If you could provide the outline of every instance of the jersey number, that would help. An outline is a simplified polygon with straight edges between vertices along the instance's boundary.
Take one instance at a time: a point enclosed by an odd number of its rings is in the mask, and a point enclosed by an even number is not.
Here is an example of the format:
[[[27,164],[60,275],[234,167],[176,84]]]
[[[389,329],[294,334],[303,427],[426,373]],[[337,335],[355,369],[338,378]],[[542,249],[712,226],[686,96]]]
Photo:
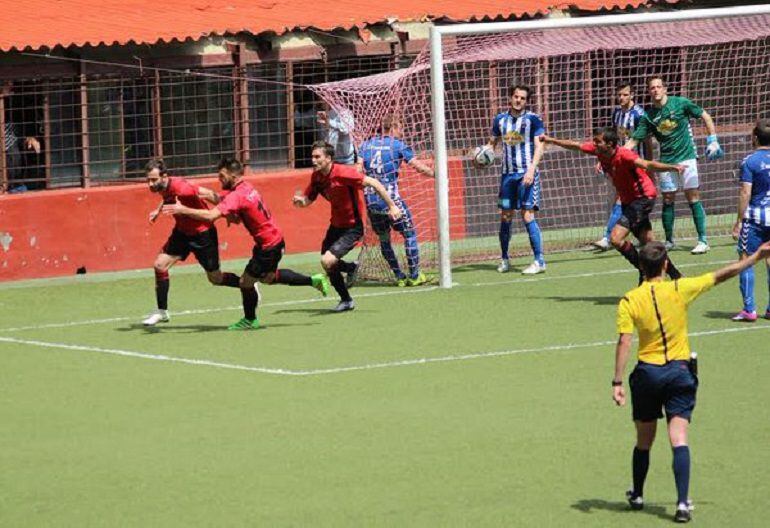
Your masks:
[[[373,170],[377,174],[383,174],[383,169],[382,154],[380,150],[376,150],[370,162],[370,170]]]

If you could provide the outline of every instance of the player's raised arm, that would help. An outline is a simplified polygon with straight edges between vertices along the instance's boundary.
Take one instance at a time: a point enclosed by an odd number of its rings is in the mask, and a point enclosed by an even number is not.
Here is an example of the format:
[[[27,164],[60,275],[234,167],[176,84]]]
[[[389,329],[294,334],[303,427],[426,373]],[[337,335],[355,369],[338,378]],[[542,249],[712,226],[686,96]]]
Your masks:
[[[200,186],[197,187],[198,193],[198,197],[216,206],[221,200],[219,194],[213,190]]]
[[[390,196],[387,190],[377,179],[366,176],[364,176],[363,183],[364,186],[373,188],[375,191],[383,200],[387,205],[389,210],[387,215],[394,221],[398,220],[402,215],[401,211]]]
[[[636,158],[634,162],[636,166],[645,170],[655,172],[676,172],[682,175],[687,168],[687,166],[683,164],[676,165],[650,160],[646,160],[642,158]]]
[[[552,144],[565,149],[570,150],[577,152],[583,152],[581,147],[582,143],[576,141],[570,140],[566,140],[560,139],[543,134],[544,135],[539,136],[539,140],[544,144]]]
[[[415,158],[413,158],[409,161],[408,165],[412,167],[419,172],[424,175],[428,177],[435,177],[435,173],[433,169],[426,164],[420,161]]]
[[[163,205],[162,210],[163,214],[168,215],[179,215],[203,221],[213,222],[223,216],[220,210],[216,207],[212,209],[195,209],[182,205],[178,198],[177,198],[175,203]]]

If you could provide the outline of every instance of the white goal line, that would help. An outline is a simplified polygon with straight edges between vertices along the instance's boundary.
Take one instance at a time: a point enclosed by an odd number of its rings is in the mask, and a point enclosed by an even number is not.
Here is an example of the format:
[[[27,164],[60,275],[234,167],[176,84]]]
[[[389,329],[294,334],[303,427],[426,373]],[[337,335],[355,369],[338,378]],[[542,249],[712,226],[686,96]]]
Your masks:
[[[0,336],[0,342],[22,345],[99,353],[141,359],[223,369],[235,370],[282,376],[307,377],[352,372],[453,362],[509,356],[523,354],[557,352],[578,349],[602,347],[614,345],[616,341],[612,340],[497,351],[481,352],[433,357],[429,357],[326,368],[298,370],[244,365],[204,359],[197,359],[145,353],[134,351],[24,339]],[[689,337],[702,337],[761,330],[770,330],[770,325],[760,324],[756,326],[744,326],[689,333]]]

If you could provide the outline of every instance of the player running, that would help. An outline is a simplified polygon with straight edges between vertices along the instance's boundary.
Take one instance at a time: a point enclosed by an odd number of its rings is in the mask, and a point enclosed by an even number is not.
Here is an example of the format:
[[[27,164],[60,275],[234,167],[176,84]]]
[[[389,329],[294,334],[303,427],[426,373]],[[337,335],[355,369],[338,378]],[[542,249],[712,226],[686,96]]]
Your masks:
[[[177,216],[172,233],[156,258],[154,264],[157,309],[147,316],[143,321],[144,326],[154,326],[160,322],[168,322],[170,318],[168,311],[168,297],[170,284],[169,269],[179,261],[184,261],[192,251],[212,285],[238,287],[240,278],[232,273],[224,273],[220,271],[217,230],[209,220]],[[172,204],[178,201],[189,208],[204,211],[209,207],[198,195],[202,188],[192,184],[183,178],[170,176],[163,161],[159,159],[152,159],[145,166],[146,179],[150,192],[162,194],[162,201],[158,208],[150,213],[149,220],[153,224],[160,214],[164,204]]]
[[[282,233],[265,205],[261,195],[254,187],[243,179],[244,167],[239,161],[231,158],[225,158],[218,164],[218,177],[223,191],[221,195],[204,189],[202,193],[208,201],[217,204],[213,209],[198,209],[185,206],[180,200],[163,206],[162,211],[166,214],[212,223],[223,217],[232,223],[242,223],[255,242],[251,258],[247,264],[238,284],[241,290],[244,314],[243,318],[228,327],[229,330],[245,330],[259,328],[259,322],[256,312],[259,301],[259,290],[255,286],[257,282],[269,284],[275,283],[296,286],[311,286],[321,292],[325,297],[328,293],[328,283],[322,274],[307,276],[288,269],[277,269],[284,252],[285,244]]]
[[[631,242],[626,239],[630,231],[643,244],[655,240],[649,216],[653,209],[657,192],[654,184],[647,171],[661,171],[679,172],[686,169],[683,165],[674,165],[642,159],[635,151],[618,146],[619,140],[615,127],[607,127],[595,130],[592,142],[581,143],[569,140],[562,140],[544,135],[540,139],[546,144],[553,144],[566,149],[595,156],[599,159],[602,169],[611,179],[617,191],[622,210],[620,218],[611,232],[611,243],[635,268],[641,271],[638,251]],[[667,269],[670,278],[676,279],[682,276],[669,259]]]
[[[761,244],[770,240],[770,119],[759,119],[752,132],[753,145],[757,150],[743,160],[740,170],[741,187],[739,192],[738,209],[738,217],[733,230],[734,236],[738,237],[738,250],[741,260],[748,258]],[[740,273],[740,289],[743,300],[743,309],[731,319],[735,321],[754,322],[757,318],[754,294],[754,267],[748,267]],[[770,300],[764,315],[765,319],[770,319]],[[770,261],[768,261],[768,284],[770,288]]]
[[[508,250],[511,236],[511,227],[514,210],[520,210],[522,219],[527,230],[534,257],[533,263],[523,270],[523,274],[535,274],[545,272],[546,266],[543,255],[541,230],[535,217],[535,211],[539,210],[541,189],[539,172],[537,168],[543,154],[543,146],[538,137],[545,132],[542,120],[538,115],[526,109],[531,90],[528,86],[516,85],[510,89],[510,107],[508,111],[498,114],[493,121],[490,138],[486,146],[493,149],[503,140],[503,161],[498,205],[501,211],[499,238],[501,249],[501,262],[497,269],[501,274],[510,270]]]
[[[333,311],[338,313],[353,310],[355,306],[342,275],[343,271],[348,274],[348,278],[357,271],[357,264],[345,262],[342,258],[354,248],[363,235],[363,221],[362,214],[364,209],[362,188],[371,186],[387,206],[389,218],[395,223],[401,218],[401,211],[391,198],[388,192],[380,182],[359,172],[356,166],[348,166],[333,162],[334,147],[325,141],[317,141],[312,146],[311,158],[314,168],[309,185],[302,194],[296,194],[293,198],[293,204],[297,207],[307,207],[320,195],[330,202],[331,208],[330,225],[321,246],[321,264],[326,271],[331,283],[340,297],[340,301]]]
[[[648,79],[648,88],[653,104],[641,118],[629,141],[625,143],[625,148],[634,148],[638,143],[651,135],[655,137],[660,146],[660,160],[665,163],[684,164],[687,168],[681,177],[681,184],[690,207],[698,236],[698,242],[691,252],[693,254],[704,254],[710,250],[706,234],[706,213],[699,197],[699,180],[696,149],[690,124],[690,118],[701,118],[706,126],[707,134],[705,153],[708,160],[715,160],[723,157],[723,150],[718,141],[713,120],[710,114],[686,97],[668,96],[666,82],[659,75]],[[679,188],[679,174],[672,172],[664,172],[660,177],[660,188],[663,195],[662,221],[666,238],[666,246],[669,250],[674,247],[673,232],[675,216],[675,200],[676,192]]]
[[[426,276],[419,270],[419,248],[411,212],[399,193],[398,182],[400,165],[404,162],[425,176],[434,177],[433,170],[415,158],[412,149],[398,139],[400,132],[400,125],[393,115],[388,114],[381,121],[381,133],[365,141],[360,148],[361,157],[359,161],[367,176],[377,179],[386,189],[392,200],[401,211],[401,218],[393,222],[388,215],[388,206],[372,187],[367,187],[364,192],[369,219],[372,227],[379,239],[382,254],[395,276],[398,286],[419,286],[427,281]],[[409,275],[405,275],[400,266],[391,242],[391,229],[399,232],[403,237]]]
[[[626,142],[644,113],[643,108],[634,102],[634,90],[629,82],[622,82],[617,85],[616,94],[618,106],[613,109],[612,116],[612,123],[618,134],[620,143]],[[622,215],[621,203],[617,195],[613,194],[614,203],[606,226],[605,235],[591,245],[604,251],[611,247],[610,238],[612,229]],[[649,138],[637,146],[637,151],[641,157],[648,160],[652,160],[652,142]]]

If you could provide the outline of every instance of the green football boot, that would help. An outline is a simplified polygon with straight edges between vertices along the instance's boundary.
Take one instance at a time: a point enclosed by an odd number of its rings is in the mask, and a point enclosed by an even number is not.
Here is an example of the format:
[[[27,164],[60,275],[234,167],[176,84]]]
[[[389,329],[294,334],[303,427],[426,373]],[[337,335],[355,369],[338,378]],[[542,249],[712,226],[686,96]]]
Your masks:
[[[320,292],[324,297],[328,296],[330,286],[325,274],[320,273],[311,276],[312,286]]]
[[[412,278],[408,278],[406,284],[406,285],[410,287],[419,286],[424,284],[428,282],[428,279],[424,273],[419,273],[418,277]]]
[[[259,329],[259,320],[257,319],[251,320],[244,317],[232,325],[228,326],[227,330],[244,330]]]

